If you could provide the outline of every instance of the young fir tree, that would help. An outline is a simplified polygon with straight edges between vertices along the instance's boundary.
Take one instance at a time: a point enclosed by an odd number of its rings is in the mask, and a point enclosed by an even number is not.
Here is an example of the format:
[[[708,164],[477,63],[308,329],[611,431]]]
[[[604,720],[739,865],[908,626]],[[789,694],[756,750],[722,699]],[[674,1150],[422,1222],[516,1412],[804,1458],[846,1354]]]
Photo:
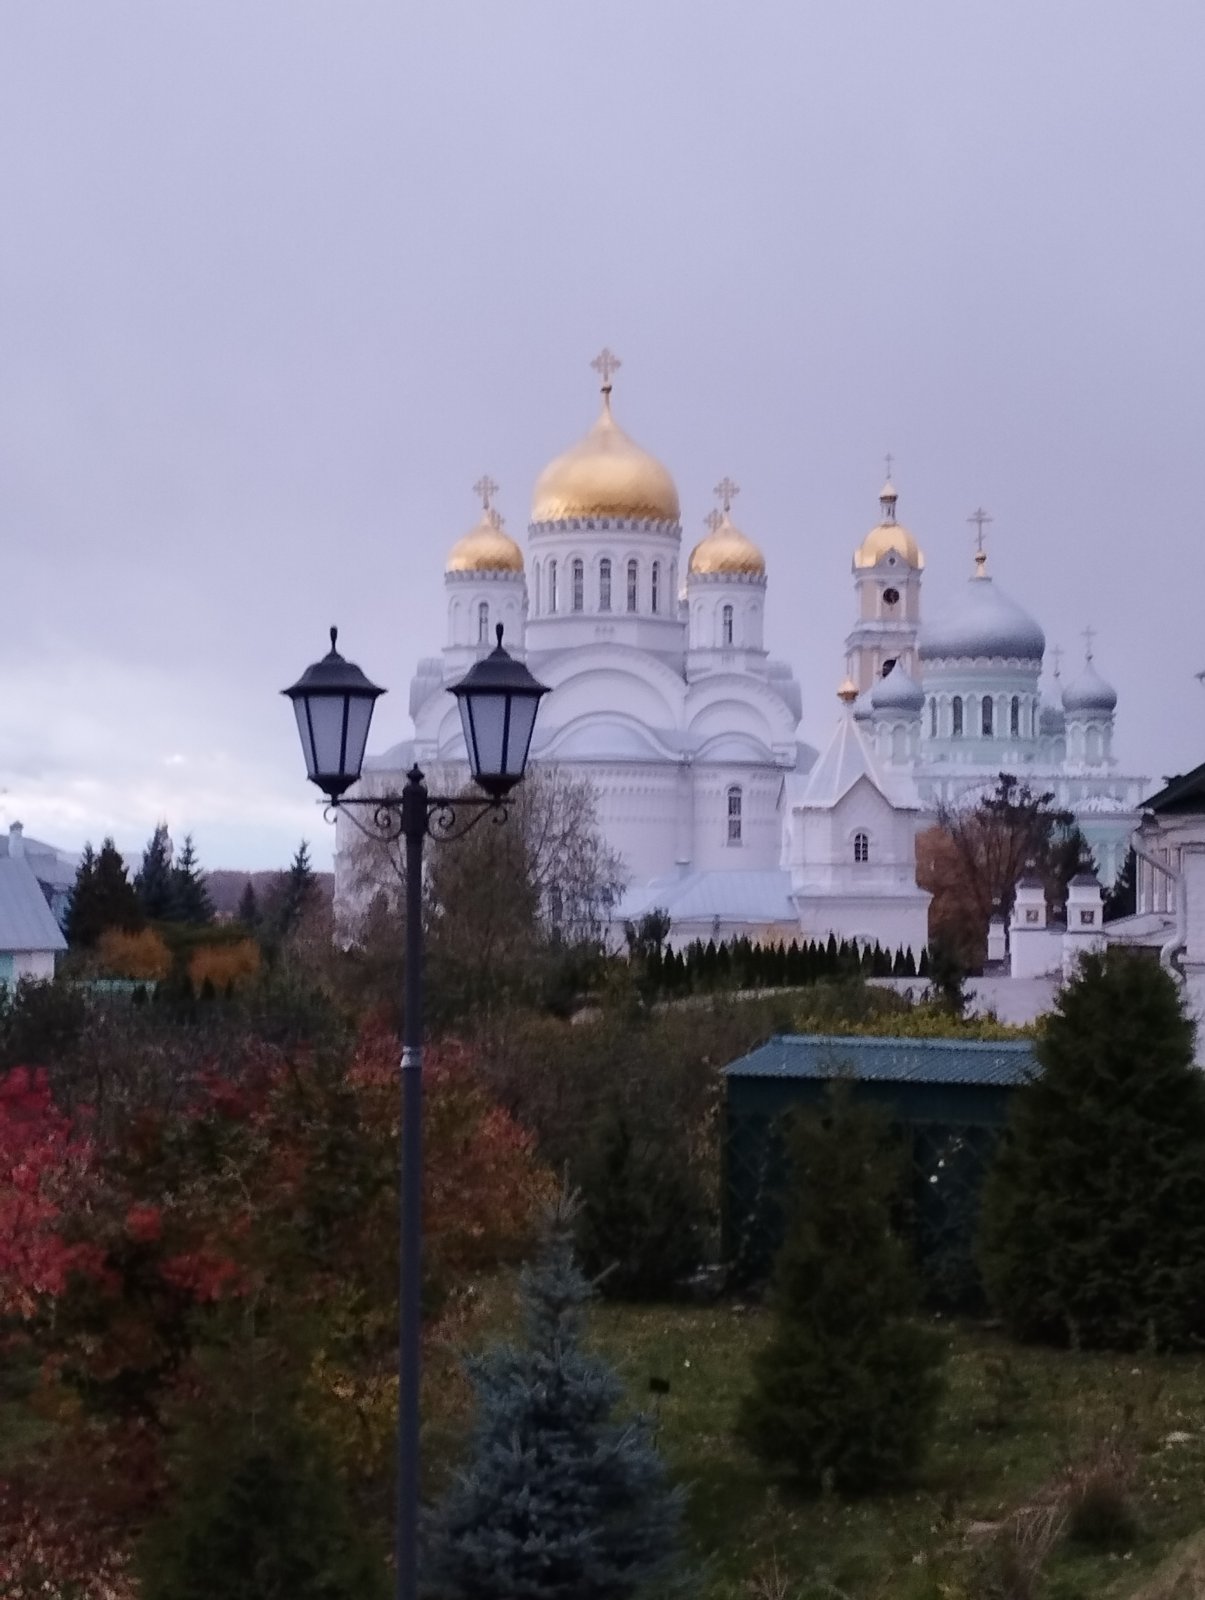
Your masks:
[[[786,1238],[775,1262],[773,1292],[774,1332],[753,1360],[754,1388],[743,1399],[738,1425],[741,1437],[767,1463],[788,1469],[805,1489],[858,1492],[906,1481],[920,1463],[930,1442],[942,1388],[943,1342],[937,1334],[914,1321],[919,1295],[905,1242],[894,1232],[892,1219],[902,1180],[902,1163],[879,1116],[852,1103],[847,1085],[834,1085],[823,1108],[795,1117],[788,1138],[792,1177]]]
[[[237,918],[240,923],[249,930],[255,930],[260,922],[260,913],[258,901],[252,878],[248,877],[238,905]]]
[[[1061,990],[1036,1046],[1041,1074],[1017,1093],[1010,1129],[985,1183],[979,1256],[989,1297],[1015,1335],[1099,1348],[1198,1347],[1205,1338],[1205,1080],[1193,1060],[1194,1031],[1173,978],[1144,954],[1115,947],[1084,959],[1076,978]]]
[[[68,910],[66,935],[72,948],[92,948],[108,927],[137,932],[144,920],[137,894],[128,879],[124,861],[111,838],[106,838],[98,855],[88,844],[82,856]]]
[[[144,850],[141,864],[134,880],[134,887],[146,918],[151,921],[168,920],[172,917],[174,900],[172,876],[173,847],[166,822],[161,822],[156,827]]]
[[[309,858],[308,841],[302,840],[286,874],[275,895],[268,920],[276,937],[282,940],[287,939],[297,928],[315,892],[317,879]]]
[[[171,916],[173,920],[189,924],[204,925],[211,923],[214,915],[204,874],[199,867],[192,835],[185,836],[182,850],[172,866],[170,878],[172,891]]]
[[[611,1366],[582,1347],[584,1312],[593,1291],[574,1261],[575,1204],[563,1197],[548,1212],[540,1256],[521,1276],[525,1339],[521,1346],[500,1345],[470,1364],[477,1403],[469,1459],[431,1522],[425,1566],[428,1591],[439,1600],[617,1600],[670,1592],[682,1509],[681,1493],[669,1486],[646,1418],[616,1418],[623,1387]]]

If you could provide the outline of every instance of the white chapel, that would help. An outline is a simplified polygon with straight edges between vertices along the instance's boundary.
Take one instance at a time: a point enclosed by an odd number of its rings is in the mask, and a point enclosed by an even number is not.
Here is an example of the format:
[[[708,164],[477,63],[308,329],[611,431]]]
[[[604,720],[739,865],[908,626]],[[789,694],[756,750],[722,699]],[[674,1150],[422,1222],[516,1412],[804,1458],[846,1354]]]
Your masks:
[[[854,610],[836,725],[819,750],[800,737],[801,694],[790,664],[770,658],[763,643],[768,570],[762,550],[732,520],[736,485],[723,479],[705,536],[684,552],[678,491],[668,469],[626,434],[612,412],[612,378],[620,363],[605,350],[594,364],[602,379],[600,412],[585,436],[549,463],[535,483],[525,551],[502,526],[491,479],[480,479],[481,518],[449,551],[445,568],[446,644],[440,657],[420,661],[409,689],[414,738],[365,763],[365,790],[398,788],[414,760],[426,770],[466,770],[459,716],[448,689],[505,628],[504,642],[550,689],[537,724],[531,760],[561,766],[591,782],[601,831],[623,861],[628,881],[617,923],[658,906],[670,913],[676,945],[697,937],[855,937],[919,951],[927,941],[928,895],[915,884],[915,840],[938,804],[981,793],[1003,769],[1054,791],[1081,823],[1108,882],[1125,853],[1143,780],[1118,776],[1112,745],[1115,694],[1088,659],[1076,682],[1042,691],[1044,631],[988,574],[982,538],[965,598],[949,617],[927,622],[922,615],[923,553],[896,516],[897,494],[889,480],[881,494],[880,519],[853,556]],[[351,868],[355,827],[341,814],[336,837],[336,900],[343,925],[352,924],[365,896]]]

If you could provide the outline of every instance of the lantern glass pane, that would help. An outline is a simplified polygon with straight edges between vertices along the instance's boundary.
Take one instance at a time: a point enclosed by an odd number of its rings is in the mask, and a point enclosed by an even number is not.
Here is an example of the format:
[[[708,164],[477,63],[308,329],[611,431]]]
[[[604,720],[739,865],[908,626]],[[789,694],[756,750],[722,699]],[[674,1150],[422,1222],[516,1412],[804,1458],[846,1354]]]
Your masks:
[[[504,741],[507,695],[471,692],[460,698],[461,712],[470,764],[474,776],[495,776],[504,773]]]
[[[518,779],[522,777],[526,766],[539,700],[537,695],[515,694],[510,699],[510,718],[505,759],[505,775]]]
[[[346,746],[344,761],[344,775],[355,781],[360,777],[375,701],[375,697],[355,695],[349,697]]]
[[[308,779],[313,779],[318,771],[308,714],[309,700],[305,697],[300,696],[293,700],[299,736],[301,741]]]
[[[308,697],[309,714],[312,727],[317,775],[323,776],[345,776],[344,757],[344,710],[347,696],[341,695],[313,695]]]

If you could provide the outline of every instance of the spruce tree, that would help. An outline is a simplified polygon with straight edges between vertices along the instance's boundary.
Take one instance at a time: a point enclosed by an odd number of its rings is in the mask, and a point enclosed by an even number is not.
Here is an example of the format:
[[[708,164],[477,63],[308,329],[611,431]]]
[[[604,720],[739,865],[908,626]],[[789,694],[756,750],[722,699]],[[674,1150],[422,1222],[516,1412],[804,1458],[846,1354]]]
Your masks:
[[[296,929],[311,901],[316,889],[317,879],[309,858],[308,841],[302,840],[293,858],[288,871],[275,896],[269,917],[275,937],[285,939]]]
[[[90,844],[85,847],[71,895],[66,931],[69,944],[77,948],[92,948],[108,927],[137,932],[144,920],[137,895],[128,879],[125,864],[112,839],[107,836],[98,855],[94,853]]]
[[[172,893],[170,916],[174,920],[189,924],[204,925],[211,923],[214,915],[204,875],[199,868],[192,835],[185,835],[183,847],[172,868],[170,877]]]
[[[429,1593],[440,1600],[617,1600],[667,1594],[675,1560],[682,1509],[681,1492],[670,1488],[646,1418],[616,1418],[623,1387],[611,1366],[583,1347],[584,1313],[593,1291],[573,1259],[574,1204],[563,1198],[548,1212],[539,1258],[521,1274],[524,1344],[497,1346],[469,1364],[477,1403],[469,1459],[431,1521],[424,1567]]]
[[[1017,1092],[1010,1129],[985,1184],[979,1257],[989,1298],[1015,1335],[1098,1348],[1197,1348],[1205,1339],[1205,1080],[1193,1060],[1194,1031],[1173,978],[1143,953],[1114,947],[1084,958],[1077,976],[1061,990],[1035,1048],[1042,1072]]]
[[[260,923],[260,914],[258,900],[252,879],[249,876],[238,905],[237,918],[240,923],[249,930],[254,930]]]
[[[173,848],[166,822],[159,822],[144,850],[142,862],[134,880],[134,887],[146,918],[151,921],[168,920],[173,916],[174,896],[172,873]]]
[[[939,1335],[915,1322],[919,1294],[905,1243],[892,1228],[903,1180],[903,1164],[880,1116],[852,1103],[847,1085],[836,1084],[822,1108],[795,1116],[788,1138],[792,1174],[786,1237],[775,1263],[772,1299],[774,1326],[769,1342],[753,1358],[754,1388],[743,1399],[738,1425],[741,1436],[766,1463],[787,1469],[810,1493],[830,1488],[854,1493],[906,1481],[921,1462],[931,1437],[942,1388],[943,1347]]]

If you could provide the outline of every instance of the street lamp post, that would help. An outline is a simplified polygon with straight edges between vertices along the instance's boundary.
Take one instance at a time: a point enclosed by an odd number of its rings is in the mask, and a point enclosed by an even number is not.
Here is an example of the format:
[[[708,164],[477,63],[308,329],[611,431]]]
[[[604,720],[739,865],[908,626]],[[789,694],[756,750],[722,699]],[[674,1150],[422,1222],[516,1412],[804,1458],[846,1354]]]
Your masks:
[[[420,769],[414,765],[400,794],[348,797],[347,792],[359,780],[375,701],[384,692],[337,652],[337,629],[331,628],[331,651],[283,693],[293,701],[308,777],[327,797],[328,814],[342,808],[362,808],[370,814],[371,834],[384,842],[404,840],[406,867],[404,1019],[401,1065],[399,1310],[397,1470],[397,1600],[418,1600],[419,1414],[421,1338],[423,934],[422,921],[422,877],[425,839],[449,840],[463,835],[488,813],[504,821],[511,791],[524,777],[539,702],[548,689],[502,647],[503,626],[496,626],[497,648],[482,658],[449,690],[458,700],[470,771],[483,795],[432,796]]]

